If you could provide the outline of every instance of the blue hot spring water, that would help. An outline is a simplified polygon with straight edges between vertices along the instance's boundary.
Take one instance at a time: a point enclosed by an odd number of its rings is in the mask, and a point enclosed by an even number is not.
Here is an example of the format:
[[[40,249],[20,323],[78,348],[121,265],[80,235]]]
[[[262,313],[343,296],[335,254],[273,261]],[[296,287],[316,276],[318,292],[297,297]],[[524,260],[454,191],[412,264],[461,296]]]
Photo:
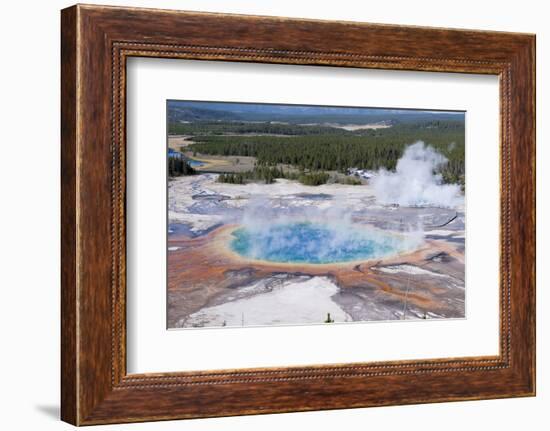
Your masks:
[[[411,248],[410,240],[405,237],[381,232],[362,226],[349,225],[343,226],[335,226],[306,222],[297,222],[293,223],[277,224],[271,226],[255,229],[240,228],[233,232],[234,237],[230,244],[233,251],[245,257],[275,262],[323,264],[330,263],[373,259],[398,253]]]

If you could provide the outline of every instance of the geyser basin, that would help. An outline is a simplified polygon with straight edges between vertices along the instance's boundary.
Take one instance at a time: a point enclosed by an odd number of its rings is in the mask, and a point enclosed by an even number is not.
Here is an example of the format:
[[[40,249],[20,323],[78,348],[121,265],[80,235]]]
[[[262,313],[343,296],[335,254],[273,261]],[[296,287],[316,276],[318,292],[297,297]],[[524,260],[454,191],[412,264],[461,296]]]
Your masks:
[[[276,224],[268,227],[256,228],[241,227],[233,232],[234,238],[230,244],[233,251],[245,257],[249,258],[274,262],[293,263],[326,264],[331,263],[374,259],[388,256],[418,247],[422,239],[413,235],[398,235],[384,232],[363,226],[350,224],[340,226],[305,222],[294,222],[296,223]]]

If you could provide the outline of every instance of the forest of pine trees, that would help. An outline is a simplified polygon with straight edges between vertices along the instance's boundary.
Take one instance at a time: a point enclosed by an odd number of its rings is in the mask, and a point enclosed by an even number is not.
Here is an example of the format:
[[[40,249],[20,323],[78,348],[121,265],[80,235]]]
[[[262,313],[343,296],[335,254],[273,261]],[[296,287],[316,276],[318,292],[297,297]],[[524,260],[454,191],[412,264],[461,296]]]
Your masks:
[[[269,184],[273,183],[275,179],[282,178],[296,180],[300,179],[298,173],[289,172],[277,167],[263,166],[255,166],[253,170],[237,173],[223,173],[219,175],[218,182],[234,184],[243,184],[247,181],[260,181]]]
[[[328,173],[322,171],[308,172],[289,172],[277,167],[261,166],[256,166],[253,170],[237,173],[223,173],[219,175],[218,182],[234,184],[244,184],[248,181],[260,181],[269,184],[273,183],[277,178],[296,180],[305,185],[310,185],[314,186],[324,184],[329,180],[330,176]],[[358,180],[352,181],[346,184],[361,184]]]
[[[300,125],[280,123],[264,122],[244,122],[234,121],[230,122],[210,121],[199,121],[190,123],[169,123],[169,134],[174,135],[223,135],[231,133],[234,134],[260,134],[283,135],[316,135],[325,134],[329,135],[336,134],[353,134],[352,132],[328,126],[316,125]]]
[[[315,172],[320,171],[338,171],[343,172],[352,167],[371,170],[377,170],[383,167],[389,170],[393,170],[405,147],[419,140],[435,148],[448,159],[448,163],[439,169],[445,182],[464,184],[465,161],[464,146],[464,125],[463,121],[439,121],[399,124],[390,128],[362,130],[361,133],[349,132],[337,128],[333,134],[307,134],[282,136],[248,135],[198,135],[193,137],[195,143],[188,148],[195,153],[224,156],[251,156],[257,159],[258,166],[272,168],[280,164],[293,166],[303,171]],[[261,178],[269,181],[269,173],[262,172]],[[308,126],[286,125],[291,128],[299,129]],[[247,176],[259,175],[252,171]],[[253,124],[252,128],[259,127]]]
[[[168,157],[168,176],[193,175],[196,173],[196,170],[191,167],[186,161],[185,159],[177,157]]]

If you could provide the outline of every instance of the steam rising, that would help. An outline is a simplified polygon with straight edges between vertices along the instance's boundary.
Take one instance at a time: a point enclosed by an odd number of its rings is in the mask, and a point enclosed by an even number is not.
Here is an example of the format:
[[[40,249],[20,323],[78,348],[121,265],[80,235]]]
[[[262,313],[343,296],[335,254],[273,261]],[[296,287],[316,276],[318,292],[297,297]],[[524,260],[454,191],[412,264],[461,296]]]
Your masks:
[[[432,206],[450,208],[461,204],[463,200],[460,185],[456,184],[443,184],[442,175],[434,173],[437,168],[447,162],[446,158],[431,147],[425,145],[421,140],[407,147],[402,157],[398,160],[395,172],[390,172],[382,168],[376,177],[371,180],[372,185],[378,202],[384,204],[398,204],[402,206]]]
[[[321,208],[313,205],[288,206],[283,199],[269,199],[264,196],[255,196],[244,208],[243,214],[237,222],[243,227],[235,232],[232,247],[234,251],[249,258],[280,262],[296,262],[317,264],[378,258],[418,248],[424,241],[423,232],[417,227],[410,226],[406,229],[401,229],[398,235],[387,233],[354,221],[354,210],[346,204],[346,196],[334,196],[330,201],[330,206]]]
[[[393,235],[359,225],[341,226],[336,223],[328,224],[320,224],[305,222],[299,223],[275,224],[263,229],[250,229],[242,228],[232,233],[235,237],[232,243],[233,250],[244,256],[252,258],[278,262],[296,262],[317,264],[372,259],[394,254],[418,247],[422,241],[413,241],[418,238],[402,235]]]
[[[328,194],[321,188],[319,193],[290,193],[286,181],[267,186],[255,184],[246,185],[251,197],[239,213],[230,215],[231,222],[242,226],[233,233],[232,249],[238,253],[249,258],[280,262],[295,262],[319,264],[379,258],[418,248],[425,242],[422,221],[413,218],[403,221],[403,213],[393,220],[390,212],[386,214],[386,221],[390,226],[379,230],[364,223],[365,217],[371,217],[369,207],[362,208],[363,203],[343,192]],[[397,163],[395,173],[382,169],[370,182],[370,188],[376,198],[371,211],[376,211],[380,204],[396,204],[406,207],[432,207],[453,208],[461,204],[463,199],[459,184],[443,184],[442,176],[434,172],[448,160],[433,148],[419,141],[407,147]],[[395,231],[390,234],[386,229]],[[267,194],[265,187],[270,187]]]

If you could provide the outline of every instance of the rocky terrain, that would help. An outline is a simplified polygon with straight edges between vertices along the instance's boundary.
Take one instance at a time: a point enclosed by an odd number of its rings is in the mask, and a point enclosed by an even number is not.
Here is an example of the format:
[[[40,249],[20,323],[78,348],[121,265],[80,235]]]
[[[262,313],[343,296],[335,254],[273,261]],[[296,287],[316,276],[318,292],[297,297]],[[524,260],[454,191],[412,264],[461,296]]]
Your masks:
[[[274,184],[224,184],[216,182],[217,174],[201,174],[170,179],[168,194],[168,324],[169,328],[272,325],[277,324],[314,324],[415,319],[465,318],[465,287],[464,274],[465,240],[464,207],[460,199],[453,207],[424,206],[405,206],[379,203],[374,187],[367,185],[326,184],[314,187],[279,178]],[[269,229],[272,223],[295,221],[320,223],[337,231],[343,227],[398,236],[403,246],[393,254],[370,259],[327,263],[277,262],[245,257],[231,247],[235,231],[245,226],[255,229]],[[331,244],[318,244],[327,247]]]

